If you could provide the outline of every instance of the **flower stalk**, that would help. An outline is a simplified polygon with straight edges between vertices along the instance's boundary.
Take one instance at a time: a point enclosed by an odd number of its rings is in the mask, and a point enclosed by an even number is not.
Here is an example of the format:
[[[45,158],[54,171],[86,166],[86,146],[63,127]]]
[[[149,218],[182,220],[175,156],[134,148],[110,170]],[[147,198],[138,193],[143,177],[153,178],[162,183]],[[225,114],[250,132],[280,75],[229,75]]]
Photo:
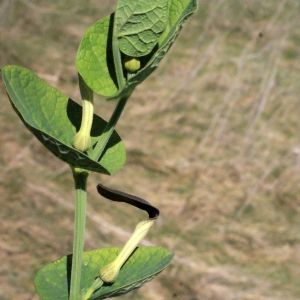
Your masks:
[[[81,299],[82,300],[87,300],[91,297],[94,292],[95,291],[101,287],[102,286],[104,282],[98,277],[94,280],[94,282],[89,288]]]

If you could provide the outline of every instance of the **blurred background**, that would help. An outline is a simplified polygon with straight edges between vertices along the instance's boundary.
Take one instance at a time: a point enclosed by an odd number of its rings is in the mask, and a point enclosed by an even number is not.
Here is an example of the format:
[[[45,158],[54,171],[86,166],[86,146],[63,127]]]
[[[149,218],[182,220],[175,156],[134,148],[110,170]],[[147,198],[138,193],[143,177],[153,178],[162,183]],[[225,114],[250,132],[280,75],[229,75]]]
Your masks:
[[[171,265],[154,280],[142,288],[118,299],[163,300],[168,299],[197,300],[263,300],[300,299],[300,117],[300,47],[300,2],[291,0],[200,0],[199,9],[187,23],[176,42],[157,70],[134,92],[117,127],[127,149],[127,163],[121,171],[111,177],[95,174],[90,176],[85,250],[123,245],[139,221],[145,218],[145,214],[122,204],[114,204],[101,198],[96,191],[96,183],[101,183],[145,198],[161,210],[161,217],[142,244],[165,246],[176,255]],[[0,189],[1,193],[0,228],[0,300],[37,300],[33,284],[34,275],[44,265],[72,252],[74,200],[72,176],[69,167],[49,153],[25,128],[11,107],[1,81],[0,86],[0,146],[1,158]],[[17,64],[31,69],[47,82],[75,100],[80,99],[74,62],[78,45],[85,30],[96,21],[113,11],[116,1],[82,0],[0,0],[0,67],[9,64]],[[115,103],[96,97],[96,113],[107,119],[113,110]]]

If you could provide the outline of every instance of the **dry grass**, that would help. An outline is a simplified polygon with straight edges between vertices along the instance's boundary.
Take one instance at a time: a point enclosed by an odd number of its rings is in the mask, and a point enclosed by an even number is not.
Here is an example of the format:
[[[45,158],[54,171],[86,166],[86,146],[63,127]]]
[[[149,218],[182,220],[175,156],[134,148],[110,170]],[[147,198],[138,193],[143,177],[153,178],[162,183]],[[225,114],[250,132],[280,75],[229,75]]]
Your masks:
[[[86,249],[122,245],[142,215],[123,206],[114,206],[98,197],[95,188],[96,182],[101,182],[141,196],[160,207],[162,216],[144,243],[165,246],[176,253],[175,262],[156,279],[141,289],[121,299],[254,300],[300,299],[300,254],[300,204],[299,199],[300,187],[299,94],[300,50],[299,1],[278,0],[266,1],[204,0],[199,3],[199,10],[190,21],[158,70],[136,90],[118,126],[128,151],[128,161],[124,168],[112,177],[95,175],[91,176],[86,239]],[[1,202],[0,255],[0,300],[21,299],[36,299],[32,281],[37,270],[45,264],[72,251],[73,201],[72,178],[68,168],[44,149],[25,129],[11,108],[1,83],[1,125],[0,146],[2,171],[0,177]],[[91,23],[113,10],[110,1],[56,1],[3,0],[0,4],[0,67],[6,64],[20,64],[33,70],[47,81],[75,99],[79,99],[74,62],[77,47],[83,33]],[[96,109],[100,115],[107,117],[114,106],[99,99]]]

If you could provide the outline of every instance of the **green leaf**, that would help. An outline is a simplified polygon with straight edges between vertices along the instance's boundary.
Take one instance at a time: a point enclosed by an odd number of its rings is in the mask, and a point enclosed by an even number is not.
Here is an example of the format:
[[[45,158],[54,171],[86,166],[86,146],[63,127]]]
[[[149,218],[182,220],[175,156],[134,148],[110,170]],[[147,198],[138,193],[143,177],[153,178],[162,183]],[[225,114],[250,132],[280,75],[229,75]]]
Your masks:
[[[158,42],[158,48],[152,56],[146,63],[144,67],[127,81],[123,90],[112,96],[107,99],[113,99],[118,98],[132,90],[139,84],[149,76],[158,66],[160,62],[166,54],[172,45],[175,41],[181,30],[184,24],[191,15],[196,11],[197,7],[197,0],[169,0],[169,12],[168,25],[165,31],[159,39]]]
[[[117,81],[114,66],[112,50],[112,36],[114,17],[114,13],[113,15],[108,16],[92,25],[85,33],[77,51],[76,62],[76,66],[78,71],[84,80],[92,90],[98,94],[107,97],[112,95],[118,92]]]
[[[174,42],[184,24],[188,18],[197,8],[197,0],[168,0],[168,14],[167,18],[168,22],[165,30],[158,39],[158,43],[148,55],[141,57],[141,69],[127,81],[124,87],[118,91],[117,78],[114,63],[112,47],[114,19],[114,14],[111,15],[97,22],[86,31],[79,47],[76,59],[76,65],[78,71],[88,85],[92,89],[97,93],[111,99],[120,98],[118,97],[129,95],[135,87],[150,75],[156,68],[171,46]],[[152,4],[152,1],[147,2]]]
[[[168,19],[168,0],[130,0],[132,1],[124,0],[119,0],[117,3],[114,25],[114,36],[118,41],[118,46],[121,51],[128,56],[137,57],[144,56],[150,53],[157,43],[158,38],[162,34],[166,27]]]
[[[116,281],[111,285],[105,285],[94,292],[90,299],[93,300],[98,300],[122,295],[140,287],[152,279],[166,267],[171,262],[173,255],[166,249],[159,247],[142,247],[137,249],[130,257],[122,268]],[[68,255],[46,266],[38,272],[34,281],[36,290],[42,300],[68,300],[68,288],[70,280],[70,272],[72,255]],[[98,275],[100,267],[109,263],[115,259],[122,248],[105,248],[91,251],[84,252],[83,261],[81,287],[82,296],[85,293]]]
[[[113,134],[103,156],[99,162],[92,160],[89,156],[90,151],[83,153],[77,150],[72,147],[72,139],[80,127],[82,107],[75,102],[64,95],[56,89],[50,86],[29,70],[18,66],[7,66],[2,69],[2,77],[4,82],[10,99],[15,110],[27,128],[55,155],[62,160],[73,166],[105,174],[111,174],[119,170],[125,164],[125,151],[124,146],[116,132]],[[96,143],[105,127],[107,123],[98,116],[94,115],[94,119],[91,133],[92,139],[92,144]]]

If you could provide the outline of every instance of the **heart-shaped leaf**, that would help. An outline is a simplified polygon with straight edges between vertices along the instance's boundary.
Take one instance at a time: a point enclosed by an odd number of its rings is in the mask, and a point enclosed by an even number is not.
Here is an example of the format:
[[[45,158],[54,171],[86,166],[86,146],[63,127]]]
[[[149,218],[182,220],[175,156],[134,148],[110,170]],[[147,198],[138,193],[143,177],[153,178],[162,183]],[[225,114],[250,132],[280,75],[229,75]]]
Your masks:
[[[72,139],[80,127],[82,107],[54,88],[50,86],[42,80],[31,71],[25,68],[17,66],[7,66],[2,69],[2,77],[4,82],[10,99],[15,110],[28,129],[54,154],[62,160],[73,166],[105,174],[111,174],[117,171],[124,165],[126,156],[124,146],[116,132],[114,132],[107,146],[104,154],[99,163],[89,157],[90,152],[84,153],[77,150],[72,147]],[[98,116],[94,115],[93,125],[91,133],[92,139],[92,144],[96,143],[105,127],[107,123]]]
[[[118,92],[117,81],[113,60],[112,45],[112,35],[114,18],[114,14],[113,14],[94,23],[85,33],[79,46],[76,58],[76,66],[78,71],[84,80],[92,90],[98,94],[107,97],[112,95]]]
[[[90,299],[93,300],[99,300],[122,295],[140,287],[152,279],[166,267],[171,262],[173,255],[166,249],[159,247],[142,247],[137,249],[130,257],[120,271],[119,275],[116,280],[112,285],[105,285],[94,292]],[[36,290],[42,300],[68,300],[68,289],[69,287],[72,255],[68,255],[46,266],[38,272],[34,281]],[[100,267],[113,261],[121,250],[120,248],[106,248],[85,252],[83,258],[81,290],[82,295],[85,293],[98,275]]]
[[[142,69],[129,79],[126,83],[124,88],[116,94],[107,99],[113,99],[118,98],[131,91],[139,84],[149,76],[158,66],[160,62],[166,54],[176,39],[188,17],[192,15],[196,11],[197,7],[197,0],[170,0],[169,5],[169,22],[167,27],[165,31],[162,35],[158,40],[158,48],[149,60]]]
[[[88,29],[84,35],[79,47],[76,59],[77,70],[92,90],[99,94],[112,99],[130,94],[133,89],[153,72],[174,42],[186,20],[197,8],[197,0],[168,0],[168,8],[167,25],[165,30],[157,40],[158,43],[148,55],[141,57],[142,68],[126,82],[125,86],[120,90],[118,89],[116,72],[114,64],[112,45],[113,37],[113,32],[115,15],[113,14],[97,22]]]
[[[119,49],[125,54],[129,56],[136,57],[144,56],[150,53],[157,43],[158,38],[166,28],[168,17],[168,0],[153,0],[149,1],[145,0],[119,0],[116,7],[114,26],[114,36],[117,40]]]

